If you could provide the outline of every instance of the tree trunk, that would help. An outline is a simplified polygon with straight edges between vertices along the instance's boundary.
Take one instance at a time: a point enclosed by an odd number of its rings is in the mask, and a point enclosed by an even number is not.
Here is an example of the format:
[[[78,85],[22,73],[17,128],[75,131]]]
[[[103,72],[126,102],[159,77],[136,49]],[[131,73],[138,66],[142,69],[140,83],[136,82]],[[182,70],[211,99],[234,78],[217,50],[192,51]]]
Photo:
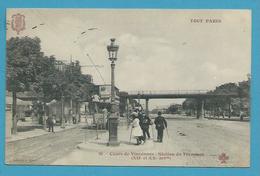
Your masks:
[[[65,128],[65,124],[64,113],[64,96],[62,91],[61,94],[61,128]]]
[[[78,101],[76,101],[76,109],[78,120],[77,118],[77,123],[81,121],[80,110],[80,106]]]
[[[243,121],[243,107],[242,98],[240,96],[240,121]]]
[[[72,123],[72,119],[73,109],[73,99],[71,97],[70,102],[70,108],[69,121],[70,125]]]
[[[229,110],[228,114],[229,120],[231,117],[231,98],[229,98],[228,103],[228,112]]]
[[[46,130],[46,121],[47,111],[46,113],[47,109],[46,103],[44,100],[43,109],[43,129]]]
[[[13,98],[12,107],[12,128],[11,132],[12,134],[16,134],[17,132],[17,111],[16,113],[17,105],[17,100],[16,91],[13,91],[12,94],[12,100]]]

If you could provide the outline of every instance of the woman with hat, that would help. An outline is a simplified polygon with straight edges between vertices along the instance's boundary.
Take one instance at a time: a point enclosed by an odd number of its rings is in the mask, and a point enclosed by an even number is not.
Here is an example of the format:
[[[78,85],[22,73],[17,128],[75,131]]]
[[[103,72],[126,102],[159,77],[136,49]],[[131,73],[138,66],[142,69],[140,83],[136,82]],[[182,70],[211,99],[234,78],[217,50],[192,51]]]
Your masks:
[[[137,141],[137,145],[141,144],[143,140],[143,133],[139,123],[140,122],[138,116],[138,115],[136,112],[132,114],[134,119],[132,125],[132,134]]]

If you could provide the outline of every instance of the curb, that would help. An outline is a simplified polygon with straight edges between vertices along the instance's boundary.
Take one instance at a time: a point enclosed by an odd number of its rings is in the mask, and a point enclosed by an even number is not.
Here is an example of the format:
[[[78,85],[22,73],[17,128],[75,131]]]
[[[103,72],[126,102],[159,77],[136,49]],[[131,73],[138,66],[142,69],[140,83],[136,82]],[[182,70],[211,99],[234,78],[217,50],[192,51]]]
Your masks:
[[[132,143],[130,143],[126,144],[126,141],[120,141],[120,145],[118,146],[109,146],[105,145],[107,144],[106,142],[100,143],[93,141],[88,141],[90,142],[82,143],[77,145],[76,148],[80,150],[87,151],[101,152],[108,151],[124,152],[127,151],[142,151],[153,148],[154,146],[154,142],[152,141],[148,141],[144,144],[139,145],[135,145]]]
[[[46,133],[42,134],[34,136],[28,137],[21,139],[13,140],[9,140],[9,141],[5,139],[6,144],[7,143],[10,143],[23,140],[35,138],[40,136],[44,136],[49,134],[51,133]],[[64,130],[58,131],[54,133],[58,133],[63,132],[68,130],[73,129],[80,126],[79,124],[78,126],[74,126],[70,128],[64,128]],[[46,130],[45,132],[47,132]]]
[[[244,122],[250,122],[250,119],[245,119],[241,121],[242,120],[236,119],[222,118],[210,118],[206,117],[205,119],[212,120],[218,120],[231,121]]]

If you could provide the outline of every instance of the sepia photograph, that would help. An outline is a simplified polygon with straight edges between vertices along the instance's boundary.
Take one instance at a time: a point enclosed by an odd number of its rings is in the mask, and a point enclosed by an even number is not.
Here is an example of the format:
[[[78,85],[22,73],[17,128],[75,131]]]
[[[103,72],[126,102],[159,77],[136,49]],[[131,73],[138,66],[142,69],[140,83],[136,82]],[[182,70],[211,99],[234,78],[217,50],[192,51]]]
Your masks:
[[[223,167],[250,167],[250,144],[251,98],[250,94],[251,76],[251,10],[185,9],[139,9],[37,8],[8,8],[6,12],[6,47],[5,74],[6,78],[5,101],[5,149],[5,165],[107,166]]]

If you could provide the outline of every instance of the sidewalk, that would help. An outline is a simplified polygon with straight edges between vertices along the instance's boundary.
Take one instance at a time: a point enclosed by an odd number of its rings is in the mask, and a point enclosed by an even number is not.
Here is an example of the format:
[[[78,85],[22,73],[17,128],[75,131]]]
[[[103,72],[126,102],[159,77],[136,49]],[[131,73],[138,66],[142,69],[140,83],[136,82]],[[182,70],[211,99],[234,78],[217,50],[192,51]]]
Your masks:
[[[154,129],[154,125],[150,127],[150,131],[151,139],[147,140],[144,144],[136,145],[136,140],[132,136],[130,141],[131,125],[128,129],[125,122],[120,120],[120,124],[118,127],[118,140],[121,144],[118,146],[107,146],[108,138],[108,132],[99,135],[98,139],[94,138],[84,142],[78,145],[74,151],[68,155],[55,161],[50,165],[86,165],[119,166],[136,166],[140,165],[151,166],[156,166],[160,165],[155,157],[157,155],[157,149],[159,149],[158,151],[167,151],[166,148],[172,148],[172,142],[165,136],[165,143],[156,143],[156,130]],[[174,146],[173,149],[177,149]]]
[[[98,138],[96,137],[87,141],[85,141],[77,146],[77,147],[79,150],[90,151],[98,152],[111,151],[118,151],[116,152],[122,151],[126,152],[127,151],[137,151],[135,150],[141,151],[153,148],[153,139],[147,140],[146,141],[144,144],[136,145],[136,139],[132,136],[130,140],[131,126],[128,129],[127,126],[123,123],[121,123],[118,128],[118,140],[120,143],[120,145],[118,146],[107,146],[109,135],[108,131],[104,133],[100,134],[98,134]]]
[[[6,138],[6,143],[10,142],[14,142],[14,141],[26,139],[36,137],[43,135],[46,135],[53,132],[48,132],[48,130],[47,126],[45,131],[42,127],[41,129],[41,125],[38,125],[39,128],[35,128],[31,130],[23,132],[17,132],[17,134],[11,136]],[[54,132],[59,132],[70,129],[75,128],[81,125],[85,125],[85,122],[81,122],[77,124],[65,124],[65,128],[61,128],[60,126],[54,126]],[[31,125],[33,125],[32,123]]]
[[[244,117],[243,120],[240,120],[240,117],[236,117],[232,116],[230,118],[227,116],[224,117],[224,119],[221,115],[220,117],[205,117],[206,119],[213,120],[219,120],[234,121],[246,122],[250,121],[250,118],[248,117]]]

